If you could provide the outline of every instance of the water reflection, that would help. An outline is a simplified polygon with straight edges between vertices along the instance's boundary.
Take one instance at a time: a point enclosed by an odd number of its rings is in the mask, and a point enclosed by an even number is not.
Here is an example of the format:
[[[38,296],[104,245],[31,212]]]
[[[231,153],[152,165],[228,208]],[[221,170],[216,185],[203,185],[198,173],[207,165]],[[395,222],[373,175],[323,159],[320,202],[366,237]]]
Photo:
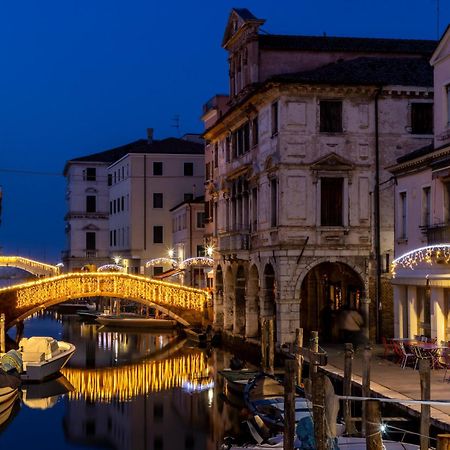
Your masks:
[[[167,334],[117,331],[82,322],[76,317],[45,315],[26,321],[24,335],[48,335],[76,344],[77,351],[63,372],[67,388],[65,392],[50,391],[43,385],[30,385],[22,395],[20,410],[0,435],[0,446],[13,445],[20,434],[22,448],[35,448],[40,436],[43,442],[52,435],[52,447],[59,450],[91,447],[140,450],[214,450],[219,448],[224,434],[234,434],[239,425],[239,411],[232,408],[221,398],[222,384],[216,372],[229,362],[229,356],[220,351],[207,352],[192,347],[172,333]]]

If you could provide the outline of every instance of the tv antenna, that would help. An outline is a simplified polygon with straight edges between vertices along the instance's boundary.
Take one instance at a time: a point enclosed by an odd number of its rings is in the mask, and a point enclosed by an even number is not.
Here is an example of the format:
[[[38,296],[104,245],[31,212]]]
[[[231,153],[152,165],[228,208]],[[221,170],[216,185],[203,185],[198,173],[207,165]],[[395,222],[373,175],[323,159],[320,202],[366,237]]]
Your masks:
[[[180,136],[180,116],[179,114],[175,114],[172,119],[173,123],[171,126],[177,130],[177,135]]]

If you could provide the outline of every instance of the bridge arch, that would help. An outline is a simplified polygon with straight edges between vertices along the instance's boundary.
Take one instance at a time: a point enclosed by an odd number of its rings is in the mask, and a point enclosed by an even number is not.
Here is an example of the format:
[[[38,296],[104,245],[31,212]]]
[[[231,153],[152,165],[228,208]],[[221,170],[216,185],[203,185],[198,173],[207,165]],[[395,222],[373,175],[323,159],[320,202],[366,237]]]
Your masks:
[[[21,269],[30,273],[37,276],[54,276],[60,274],[60,267],[18,256],[0,256],[0,267],[12,267],[16,268]]]
[[[68,300],[87,297],[113,297],[131,300],[155,308],[171,317],[183,325],[187,326],[200,324],[203,311],[209,295],[207,291],[152,279],[142,276],[113,272],[90,272],[88,273],[73,273],[45,278],[35,281],[0,289],[0,311],[6,314],[6,326],[9,328],[38,311]]]

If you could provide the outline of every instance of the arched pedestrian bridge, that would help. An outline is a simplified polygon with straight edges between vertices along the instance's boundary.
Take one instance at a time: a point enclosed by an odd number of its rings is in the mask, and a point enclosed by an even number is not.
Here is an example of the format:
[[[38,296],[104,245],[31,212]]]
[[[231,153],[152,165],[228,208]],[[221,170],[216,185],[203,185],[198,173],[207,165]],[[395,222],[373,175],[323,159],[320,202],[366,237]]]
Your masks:
[[[60,267],[33,260],[19,256],[0,256],[0,267],[13,267],[21,269],[26,271],[37,276],[54,276],[60,274]]]
[[[201,324],[205,308],[209,295],[207,291],[152,279],[142,276],[113,272],[89,272],[85,273],[72,273],[44,278],[34,281],[0,289],[0,313],[4,313],[6,317],[6,326],[9,328],[38,311],[69,300],[90,297],[110,297],[126,299],[156,308],[186,326]]]

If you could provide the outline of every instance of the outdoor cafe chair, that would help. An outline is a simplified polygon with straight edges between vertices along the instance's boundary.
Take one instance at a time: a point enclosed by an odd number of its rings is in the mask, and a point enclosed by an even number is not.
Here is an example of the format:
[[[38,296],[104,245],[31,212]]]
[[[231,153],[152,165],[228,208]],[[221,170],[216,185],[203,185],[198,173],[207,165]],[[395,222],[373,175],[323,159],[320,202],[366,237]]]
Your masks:
[[[405,368],[407,363],[410,358],[414,359],[415,355],[412,353],[408,353],[405,348],[405,346],[401,343],[395,342],[394,345],[394,350],[398,357],[399,357],[400,365],[403,369]]]
[[[384,346],[384,357],[386,357],[392,352],[394,352],[395,355],[395,348],[394,350],[395,344],[391,342],[388,342],[388,339],[384,336],[381,337],[381,338],[383,346]]]
[[[436,354],[432,351],[428,351],[423,349],[418,346],[412,344],[411,348],[413,352],[414,356],[416,360],[415,361],[414,369],[416,369],[418,364],[420,360],[428,360],[430,361],[433,368],[435,368],[435,367],[437,363],[436,358]]]

